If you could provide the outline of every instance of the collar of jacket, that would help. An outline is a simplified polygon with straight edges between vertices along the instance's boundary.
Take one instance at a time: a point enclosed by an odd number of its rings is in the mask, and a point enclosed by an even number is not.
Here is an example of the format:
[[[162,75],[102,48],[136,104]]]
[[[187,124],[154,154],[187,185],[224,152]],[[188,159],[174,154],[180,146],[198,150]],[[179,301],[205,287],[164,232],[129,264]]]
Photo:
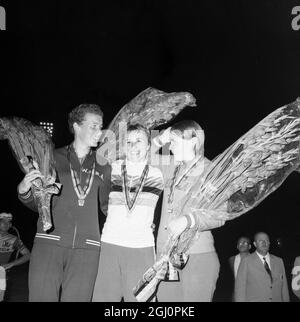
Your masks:
[[[67,146],[67,150],[69,162],[71,162],[72,168],[77,171],[78,171],[82,168],[91,169],[93,166],[95,159],[95,153],[91,148],[88,154],[86,156],[82,164],[80,164],[79,158],[78,158],[73,146],[73,144],[69,144],[71,145]]]

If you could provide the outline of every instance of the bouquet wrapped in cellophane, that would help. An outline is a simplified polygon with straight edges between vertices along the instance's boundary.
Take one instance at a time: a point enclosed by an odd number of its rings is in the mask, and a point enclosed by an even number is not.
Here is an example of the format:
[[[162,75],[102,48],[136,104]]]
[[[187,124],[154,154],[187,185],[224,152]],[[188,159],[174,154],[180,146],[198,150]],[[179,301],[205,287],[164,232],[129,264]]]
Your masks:
[[[186,260],[187,253],[195,238],[197,232],[215,228],[214,220],[226,221],[231,220],[247,212],[255,207],[280,186],[291,172],[300,170],[300,99],[276,110],[265,118],[239,139],[220,155],[216,157],[199,178],[195,182],[187,192],[185,197],[181,204],[180,213],[184,215],[190,213],[195,214],[196,224],[193,228],[187,229],[177,238],[170,236],[165,246],[164,251],[158,260],[146,273],[134,289],[134,293],[138,301],[147,301],[154,293],[160,280],[164,279],[170,267],[182,268]]]
[[[177,115],[187,106],[196,106],[196,100],[193,95],[187,92],[177,92],[167,93],[157,89],[149,87],[140,93],[128,103],[122,107],[110,124],[103,139],[103,144],[97,149],[97,159],[100,163],[103,156],[110,162],[124,157],[124,151],[122,150],[126,145],[126,131],[128,123],[134,124],[137,123],[143,124],[146,128],[150,130],[155,128],[172,120]]]
[[[42,173],[42,178],[38,178],[33,181],[32,190],[33,195],[43,226],[43,230],[46,231],[52,227],[52,223],[50,209],[50,202],[53,194],[58,194],[61,186],[59,183],[55,183],[56,173],[54,165],[53,152],[54,147],[50,137],[46,131],[41,127],[33,124],[27,120],[15,117],[11,119],[5,118],[0,118],[0,139],[2,140],[7,139],[15,157],[22,171],[26,173],[33,169],[37,169]]]

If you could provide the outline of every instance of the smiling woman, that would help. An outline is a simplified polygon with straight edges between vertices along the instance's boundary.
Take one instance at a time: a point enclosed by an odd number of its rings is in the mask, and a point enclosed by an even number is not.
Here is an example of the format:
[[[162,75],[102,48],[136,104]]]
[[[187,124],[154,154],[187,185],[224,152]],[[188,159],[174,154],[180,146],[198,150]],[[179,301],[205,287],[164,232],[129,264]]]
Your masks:
[[[129,125],[127,129],[127,151],[126,155],[128,160],[134,162],[141,162],[145,160],[147,156],[150,146],[149,141],[150,143],[150,134],[148,130],[142,126],[138,124],[136,125]]]
[[[148,151],[150,147],[149,141],[150,135],[148,130],[140,124],[128,125],[127,134],[126,157],[112,162],[111,190],[109,197],[108,215],[101,235],[101,250],[97,280],[94,288],[93,301],[107,302],[112,301],[120,301],[123,296],[125,302],[130,301],[136,301],[132,291],[137,281],[146,268],[154,263],[154,238],[152,226],[156,204],[163,188],[163,178],[160,170],[148,164]]]

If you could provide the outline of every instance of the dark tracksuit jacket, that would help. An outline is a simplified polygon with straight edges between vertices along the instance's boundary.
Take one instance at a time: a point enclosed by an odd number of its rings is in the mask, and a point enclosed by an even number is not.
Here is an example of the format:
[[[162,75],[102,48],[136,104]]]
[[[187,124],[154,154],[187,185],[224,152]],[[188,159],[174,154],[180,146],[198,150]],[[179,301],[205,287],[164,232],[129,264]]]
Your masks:
[[[78,197],[73,186],[69,161],[76,172],[82,186],[84,185],[95,159],[95,151],[90,150],[81,166],[72,145],[54,150],[55,165],[57,173],[57,181],[62,184],[60,194],[52,196],[52,221],[53,227],[47,232],[43,232],[41,218],[38,219],[37,228],[30,265],[29,280],[29,300],[36,301],[57,301],[60,284],[62,287],[61,300],[75,300],[86,301],[90,300],[97,271],[100,247],[100,224],[106,214],[110,189],[111,168],[109,164],[101,165],[96,162],[94,179],[90,190],[85,200],[84,206],[78,206]],[[19,199],[32,210],[37,211],[32,194],[25,196],[19,195]]]

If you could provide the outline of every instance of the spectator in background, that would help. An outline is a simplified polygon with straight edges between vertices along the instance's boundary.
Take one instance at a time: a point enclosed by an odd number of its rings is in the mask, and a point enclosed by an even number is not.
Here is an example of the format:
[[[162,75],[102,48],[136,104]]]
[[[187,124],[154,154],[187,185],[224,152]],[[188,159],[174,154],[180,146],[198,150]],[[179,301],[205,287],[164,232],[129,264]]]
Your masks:
[[[254,238],[254,246],[257,248],[255,252],[247,256],[241,261],[237,274],[235,282],[235,301],[240,302],[289,302],[289,295],[284,265],[282,259],[269,253],[270,242],[267,234],[263,232],[258,232]]]
[[[292,272],[292,289],[294,294],[300,299],[300,256],[295,258],[294,266]]]
[[[229,260],[230,267],[234,276],[235,279],[237,274],[237,273],[241,260],[250,254],[251,244],[250,239],[247,237],[243,236],[239,238],[237,244],[237,249],[239,252],[238,254],[230,257]]]
[[[0,301],[3,300],[6,287],[6,283],[7,273],[11,268],[15,266],[20,265],[30,260],[30,254],[29,250],[25,247],[23,243],[17,236],[13,235],[8,232],[12,225],[12,214],[8,213],[0,213]],[[11,261],[12,254],[16,251],[22,255],[20,258],[16,258]]]
[[[234,299],[234,292],[235,280],[237,273],[241,260],[250,254],[251,245],[250,238],[249,238],[245,236],[242,236],[238,239],[236,247],[239,253],[230,257],[229,260],[229,266],[232,274],[232,278],[230,286],[231,286],[231,297],[233,301]]]

